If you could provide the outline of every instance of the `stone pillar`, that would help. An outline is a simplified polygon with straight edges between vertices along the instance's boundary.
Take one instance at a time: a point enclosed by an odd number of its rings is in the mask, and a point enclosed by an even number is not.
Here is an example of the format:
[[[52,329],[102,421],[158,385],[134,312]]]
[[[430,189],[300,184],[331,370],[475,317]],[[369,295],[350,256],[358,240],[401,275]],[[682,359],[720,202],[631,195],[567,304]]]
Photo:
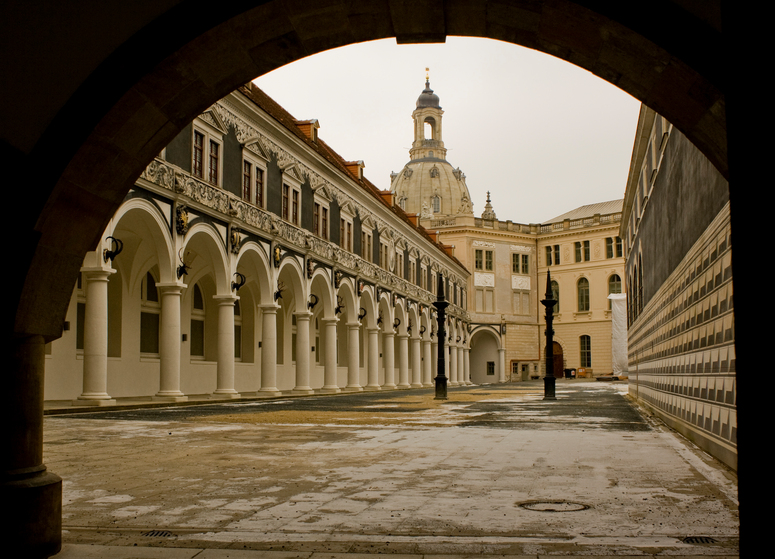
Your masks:
[[[359,356],[360,350],[359,346],[360,342],[360,323],[356,321],[352,323],[347,323],[348,331],[348,383],[344,390],[349,392],[362,391],[363,389],[360,384],[360,363]]]
[[[61,545],[62,495],[62,479],[47,470],[43,462],[43,394],[45,362],[45,340],[41,335],[10,336],[4,342],[4,388],[10,396],[1,408],[0,417],[3,427],[0,433],[0,510],[4,510],[2,533],[13,537],[7,544],[17,548],[16,557],[48,557],[59,552]]]
[[[383,360],[385,371],[385,384],[383,385],[383,389],[396,389],[395,378],[395,334],[391,326],[387,326],[388,330],[383,333]]]
[[[431,341],[427,339],[422,340],[423,354],[423,365],[422,382],[424,387],[430,387],[434,386],[432,376],[432,354]]]
[[[432,356],[438,356],[438,335],[435,335],[431,341],[431,350]],[[435,379],[438,374],[438,360],[432,357],[431,369],[431,373],[432,379]]]
[[[470,375],[470,348],[466,347],[464,350],[464,363],[466,383],[468,385],[473,385]]]
[[[84,336],[83,371],[83,392],[72,405],[100,406],[115,405],[116,401],[107,394],[107,361],[108,339],[108,278],[116,270],[100,268],[82,268],[86,284],[86,296]]]
[[[464,351],[462,346],[457,346],[457,358],[459,385],[464,386],[469,384],[468,380],[465,374],[464,355]]]
[[[296,338],[296,385],[293,390],[294,393],[307,394],[313,394],[314,392],[310,385],[310,356],[311,352],[310,337],[310,319],[312,315],[309,311],[295,312],[296,322],[297,331]]]
[[[160,390],[152,399],[160,401],[187,401],[188,397],[180,391],[180,371],[181,319],[180,304],[183,285],[175,283],[168,284],[156,284],[161,296],[160,353]]]
[[[399,342],[399,378],[398,389],[406,389],[410,388],[408,366],[408,333],[403,332],[398,334]]]
[[[259,305],[262,311],[261,374],[261,387],[258,393],[263,393],[267,395],[275,394],[279,392],[276,386],[277,380],[277,312],[280,307],[273,303],[263,305]]]
[[[423,388],[422,377],[422,365],[421,344],[421,340],[419,336],[412,338],[412,377],[411,388]]]
[[[505,350],[506,349],[502,348],[498,350],[499,352],[499,368],[500,366],[499,375],[499,383],[506,383],[505,358]]]
[[[325,346],[324,365],[324,385],[320,391],[324,393],[337,393],[341,391],[338,386],[337,375],[338,371],[337,358],[337,328],[338,318],[323,318],[321,321],[324,325],[324,342]]]
[[[461,384],[458,377],[458,369],[457,365],[458,359],[457,360],[458,354],[456,345],[450,344],[449,348],[449,352],[450,374],[450,386],[458,386]]]
[[[368,383],[365,389],[369,391],[376,391],[381,390],[379,382],[379,338],[378,338],[380,330],[378,327],[367,328],[368,336]]]
[[[217,388],[210,398],[223,399],[239,398],[240,394],[235,389],[234,346],[234,306],[239,297],[230,294],[222,296],[214,296],[214,300],[218,302],[217,375]]]

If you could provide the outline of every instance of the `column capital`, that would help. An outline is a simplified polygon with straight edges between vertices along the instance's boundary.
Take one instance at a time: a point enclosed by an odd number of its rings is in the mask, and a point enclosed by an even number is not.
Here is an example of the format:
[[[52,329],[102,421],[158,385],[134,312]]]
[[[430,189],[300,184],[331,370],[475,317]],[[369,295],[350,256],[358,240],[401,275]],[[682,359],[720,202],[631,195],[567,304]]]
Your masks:
[[[225,295],[214,295],[212,298],[220,304],[222,305],[231,304],[233,305],[236,301],[240,299],[239,296],[232,294],[227,294]]]
[[[313,313],[307,310],[303,310],[305,311],[297,311],[292,314],[298,319],[296,320],[310,320],[313,315]]]
[[[339,318],[335,317],[323,317],[325,318],[320,318],[320,321],[324,324],[335,324],[339,322]]]
[[[116,273],[116,270],[107,266],[102,267],[81,267],[80,272],[84,274],[87,280],[107,280],[108,276]]]
[[[352,330],[353,329],[359,328],[362,326],[360,322],[350,322],[346,323],[346,326]]]
[[[163,294],[176,294],[181,295],[183,289],[187,288],[186,284],[175,282],[168,283],[157,283],[156,286]]]
[[[274,303],[271,303],[267,304],[260,304],[256,306],[263,311],[265,313],[276,313],[281,307],[278,305]]]

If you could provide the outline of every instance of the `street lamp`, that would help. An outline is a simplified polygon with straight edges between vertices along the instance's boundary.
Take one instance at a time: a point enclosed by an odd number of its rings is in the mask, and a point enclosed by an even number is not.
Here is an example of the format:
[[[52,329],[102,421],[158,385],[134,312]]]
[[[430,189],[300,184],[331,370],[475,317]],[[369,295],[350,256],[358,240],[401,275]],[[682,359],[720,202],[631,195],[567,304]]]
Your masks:
[[[449,304],[444,297],[444,291],[443,278],[440,273],[438,277],[437,300],[433,304],[437,311],[437,321],[438,329],[437,331],[439,343],[437,347],[437,375],[435,378],[435,400],[447,400],[447,378],[445,374],[444,344],[445,334],[445,309]]]
[[[553,354],[553,308],[556,303],[552,296],[550,273],[547,268],[547,279],[545,299],[540,301],[546,308],[545,314],[546,326],[545,334],[546,336],[546,374],[544,378],[544,400],[556,400],[555,391],[554,363]]]

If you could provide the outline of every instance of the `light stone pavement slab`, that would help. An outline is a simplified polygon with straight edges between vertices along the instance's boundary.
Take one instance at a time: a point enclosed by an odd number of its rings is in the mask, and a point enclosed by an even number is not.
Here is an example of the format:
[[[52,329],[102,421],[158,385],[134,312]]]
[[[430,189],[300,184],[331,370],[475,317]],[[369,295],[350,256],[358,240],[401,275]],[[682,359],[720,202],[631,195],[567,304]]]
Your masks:
[[[126,417],[99,414],[46,417],[44,457],[49,468],[64,478],[63,515],[65,549],[57,557],[96,557],[100,555],[72,555],[73,550],[111,549],[170,552],[162,557],[228,557],[283,551],[294,557],[332,557],[337,553],[362,553],[539,556],[544,555],[627,556],[736,556],[739,541],[735,475],[652,418],[643,420],[623,397],[626,384],[558,383],[558,403],[542,402],[539,383],[450,390],[450,402],[406,410],[414,391],[285,400],[273,405],[223,404],[207,413],[188,407],[185,412],[139,410]],[[304,422],[323,405],[335,411],[352,424]],[[279,409],[300,419],[297,423],[267,424],[257,414]],[[687,536],[712,537],[715,544],[683,543]],[[109,555],[104,556],[146,558],[158,555]],[[251,411],[235,418],[233,411]]]

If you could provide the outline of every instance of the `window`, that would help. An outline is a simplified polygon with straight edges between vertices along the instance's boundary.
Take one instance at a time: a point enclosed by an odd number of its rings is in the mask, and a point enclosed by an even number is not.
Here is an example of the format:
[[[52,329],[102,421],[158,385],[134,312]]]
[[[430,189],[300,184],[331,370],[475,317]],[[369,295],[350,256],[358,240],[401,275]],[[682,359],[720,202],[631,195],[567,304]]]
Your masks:
[[[244,158],[243,165],[242,196],[243,200],[254,204],[259,207],[264,208],[264,169],[253,161]]]
[[[578,282],[577,286],[578,292],[578,312],[588,312],[590,307],[589,288],[589,281],[585,278],[581,278]]]
[[[580,366],[587,368],[591,367],[591,340],[590,336],[586,335],[582,335],[580,338]]]
[[[546,259],[546,266],[556,265],[560,265],[560,245],[554,245],[553,247],[550,245],[545,247]]]
[[[239,300],[236,300],[234,306],[234,356],[236,360],[242,360],[242,320]]]
[[[485,270],[490,271],[494,270],[493,269],[493,251],[485,251]]]
[[[149,270],[141,283],[141,305],[140,338],[140,353],[159,354],[159,337],[160,309],[158,293],[154,277]]]
[[[433,213],[440,213],[441,211],[441,198],[438,196],[433,196],[431,200],[431,202]]]
[[[383,242],[380,242],[380,261],[379,263],[380,267],[387,270],[389,261],[388,257],[388,253],[389,249],[387,244]]]
[[[204,298],[201,290],[198,284],[195,284],[192,299],[192,307],[190,325],[190,355],[193,357],[204,358],[205,353],[204,351],[205,345],[204,341],[205,337],[205,315]]]
[[[347,218],[340,218],[340,247],[348,251],[352,251],[353,244],[352,239],[353,224],[349,217]]]
[[[211,135],[200,130],[194,129],[193,137],[192,174],[198,178],[205,180],[214,185],[220,185],[221,166],[220,164],[221,158],[221,145],[220,140]]]
[[[495,375],[495,362],[491,361],[487,362],[486,374],[489,375]]]
[[[365,232],[361,232],[361,257],[365,260],[371,262],[373,257],[372,234]]]
[[[529,274],[529,255],[527,255],[523,254],[521,260],[522,258],[522,274]]]
[[[297,187],[289,185],[288,183],[283,183],[282,189],[281,218],[295,225],[299,226],[300,204],[300,191]]]
[[[621,278],[617,274],[613,274],[609,279],[608,284],[608,291],[609,295],[622,292]],[[610,311],[611,308],[611,301],[609,298],[608,303],[608,307]]]
[[[622,243],[622,239],[618,236],[614,238],[606,238],[606,258],[621,258],[623,255]]]
[[[512,253],[512,273],[519,273],[520,269],[520,255],[518,254]]]
[[[623,244],[622,240],[618,235],[615,239],[616,257],[619,258],[619,257],[623,257]]]
[[[416,265],[416,260],[410,257],[409,266],[409,276],[408,280],[413,284],[417,284]]]
[[[475,249],[475,269],[478,270],[482,270],[483,268],[483,250],[479,249]]]
[[[589,261],[590,259],[590,241],[583,241],[581,242],[575,242],[575,254],[576,262]]]

